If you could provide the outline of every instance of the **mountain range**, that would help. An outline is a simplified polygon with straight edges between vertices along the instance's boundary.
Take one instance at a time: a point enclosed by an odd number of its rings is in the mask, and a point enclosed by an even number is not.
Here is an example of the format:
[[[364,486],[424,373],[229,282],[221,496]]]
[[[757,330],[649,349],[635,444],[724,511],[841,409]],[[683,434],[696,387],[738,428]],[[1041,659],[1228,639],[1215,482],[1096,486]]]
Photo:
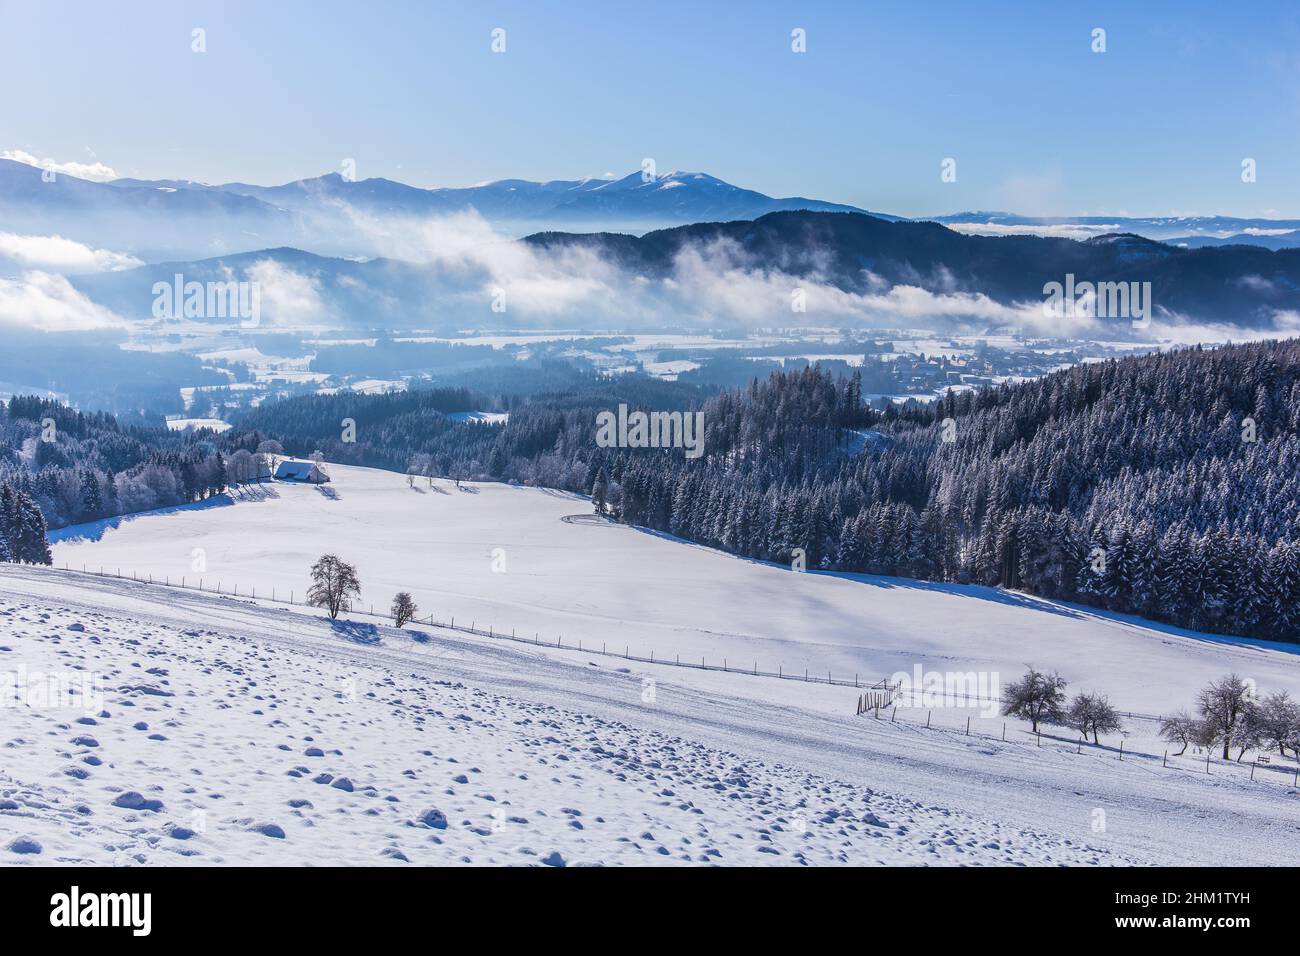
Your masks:
[[[56,235],[148,261],[193,259],[285,246],[336,256],[373,256],[393,252],[375,238],[393,223],[476,212],[495,230],[511,237],[542,231],[643,233],[692,223],[750,221],[776,211],[859,212],[888,222],[904,217],[801,196],[778,198],[730,184],[704,172],[683,172],[540,182],[510,178],[462,188],[422,188],[384,178],[352,179],[336,172],[269,187],[237,182],[214,185],[179,179],[94,182],[59,173],[50,180],[39,168],[12,160],[0,160],[0,231],[39,236]],[[963,212],[930,218],[957,231],[991,235],[1023,234],[1084,239],[1112,233],[1129,233],[1188,247],[1245,244],[1276,249],[1300,246],[1300,221],[1221,217],[1032,217],[1000,212]]]
[[[0,160],[0,229],[21,234],[61,236],[149,260],[198,257],[287,245],[335,255],[373,255],[380,251],[372,236],[394,220],[421,219],[475,212],[502,234],[520,236],[539,229],[612,230],[638,233],[698,221],[751,220],[771,212],[789,210],[867,212],[852,206],[801,197],[775,198],[730,184],[704,173],[629,174],[625,177],[536,182],[519,179],[501,180],[463,188],[421,188],[382,178],[356,180],[334,173],[275,186],[234,183],[211,185],[191,181],[122,179],[99,183],[61,174],[48,181],[39,168],[10,160]]]

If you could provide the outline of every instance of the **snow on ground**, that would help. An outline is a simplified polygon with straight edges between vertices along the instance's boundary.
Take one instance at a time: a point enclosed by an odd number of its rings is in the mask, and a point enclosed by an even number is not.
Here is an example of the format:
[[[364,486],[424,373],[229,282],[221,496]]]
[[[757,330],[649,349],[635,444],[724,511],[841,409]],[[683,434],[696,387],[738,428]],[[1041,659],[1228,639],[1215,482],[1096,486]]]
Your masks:
[[[395,391],[406,391],[407,383],[403,380],[377,379],[365,379],[353,382],[349,386],[352,391],[365,394],[382,394]]]
[[[663,706],[636,675],[552,661],[431,630],[422,634],[342,623],[175,589],[7,566],[0,575],[0,668],[23,675],[5,693],[0,785],[0,863],[199,864],[821,863],[909,862],[1062,863],[1126,862],[1082,841],[979,818],[769,759],[763,751],[723,749],[694,737],[676,718],[728,714],[728,700],[663,693]],[[60,708],[30,694],[38,672],[84,687],[86,693]]]
[[[174,431],[181,431],[191,428],[196,429],[209,428],[219,432],[227,430],[231,427],[230,423],[220,419],[208,418],[176,418],[167,420],[168,429]]]
[[[621,864],[985,864],[1290,863],[1300,815],[1296,792],[1274,780],[1255,782],[1216,763],[1213,776],[1147,759],[1046,737],[1041,745],[1017,726],[1004,741],[947,727],[823,712],[771,698],[773,691],[812,698],[847,690],[569,654],[565,657],[427,626],[399,630],[213,595],[71,572],[0,565],[0,776],[0,864]],[[49,677],[87,692],[56,708],[34,691]]]
[[[461,422],[471,422],[487,424],[505,424],[509,418],[509,412],[471,411],[473,412],[460,412],[448,413],[446,417],[450,420]]]
[[[683,372],[694,370],[701,366],[698,362],[687,360],[660,361],[643,362],[642,369],[646,374],[669,380],[676,380],[677,376]]]
[[[800,573],[601,520],[581,496],[504,485],[415,481],[390,473],[333,464],[329,486],[266,483],[197,505],[81,526],[54,534],[56,564],[206,587],[208,594],[56,570],[0,566],[0,677],[25,671],[104,675],[104,700],[86,712],[21,706],[0,715],[0,846],[30,838],[45,851],[14,859],[160,862],[194,850],[196,862],[402,862],[533,863],[555,852],[573,862],[760,862],[1287,863],[1300,823],[1294,764],[1206,763],[1202,753],[1166,757],[1153,720],[1129,716],[1125,732],[1088,747],[1056,727],[1037,740],[1020,724],[953,700],[856,717],[859,689],[735,673],[747,668],[872,681],[902,670],[970,674],[1006,683],[1032,664],[1061,671],[1075,690],[1102,690],[1122,710],[1153,715],[1188,706],[1198,686],[1233,669],[1265,690],[1300,690],[1300,648],[1192,633],[1016,593],[871,576]],[[543,647],[427,626],[399,633],[363,615],[339,626],[265,600],[303,595],[311,561],[329,550],[356,564],[364,587],[360,610],[384,610],[397,590],[410,590],[424,615],[553,643]],[[727,663],[730,673],[624,660],[597,650],[692,662]],[[158,812],[114,806],[123,791],[164,804]],[[429,807],[447,815],[447,828],[407,825]],[[247,829],[267,822],[286,831],[284,839]],[[189,840],[168,836],[173,825],[197,831]]]
[[[384,611],[400,589],[412,593],[422,616],[574,644],[715,664],[874,681],[901,671],[984,672],[1006,684],[1028,665],[1059,670],[1075,690],[1101,690],[1121,710],[1157,715],[1188,706],[1200,685],[1231,670],[1255,680],[1261,690],[1287,689],[1300,697],[1300,647],[1204,635],[998,589],[859,575],[800,573],[595,518],[588,499],[565,493],[497,484],[407,483],[406,475],[332,464],[327,486],[270,484],[198,505],[75,527],[53,533],[55,564],[195,584],[200,577],[205,588],[303,599],[310,565],[322,553],[333,552],[357,566],[363,589],[360,608]]]

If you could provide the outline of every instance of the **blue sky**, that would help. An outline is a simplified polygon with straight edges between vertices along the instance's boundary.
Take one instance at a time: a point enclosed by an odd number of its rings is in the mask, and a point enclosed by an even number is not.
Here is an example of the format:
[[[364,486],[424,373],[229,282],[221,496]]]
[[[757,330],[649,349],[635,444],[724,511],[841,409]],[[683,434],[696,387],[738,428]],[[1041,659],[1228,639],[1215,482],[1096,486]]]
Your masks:
[[[360,2],[0,2],[0,75],[6,91],[0,117],[0,149],[77,162],[99,161],[124,176],[275,183],[331,171],[353,157],[359,177],[384,176],[424,186],[459,185],[505,177],[548,179],[630,172],[651,156],[660,170],[701,170],[769,194],[812,196],[910,216],[987,208],[1034,214],[1226,214],[1300,217],[1300,3],[848,3],[794,3]],[[807,53],[791,52],[791,29],[806,29]],[[957,159],[957,182],[941,183],[940,162]],[[1241,183],[1242,159],[1257,161],[1257,182]],[[191,52],[191,30],[205,29],[207,53]],[[506,52],[491,52],[491,30],[506,30]],[[1106,30],[1106,53],[1090,51],[1096,26]]]

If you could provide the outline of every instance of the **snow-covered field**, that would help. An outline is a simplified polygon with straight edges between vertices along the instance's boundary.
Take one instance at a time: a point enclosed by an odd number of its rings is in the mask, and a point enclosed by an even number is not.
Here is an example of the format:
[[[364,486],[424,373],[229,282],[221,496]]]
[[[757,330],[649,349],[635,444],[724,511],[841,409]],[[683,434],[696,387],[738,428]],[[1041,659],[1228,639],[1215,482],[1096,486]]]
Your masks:
[[[413,489],[402,474],[331,464],[329,486],[262,484],[244,497],[65,529],[51,535],[56,565],[175,581],[249,595],[303,598],[312,561],[330,551],[359,568],[363,609],[387,610],[396,591],[410,591],[425,616],[540,638],[709,663],[873,681],[900,671],[989,672],[1011,681],[1030,663],[1042,669],[1058,669],[1074,688],[1104,691],[1121,710],[1154,714],[1188,706],[1196,688],[1232,669],[1256,681],[1261,690],[1289,689],[1300,697],[1300,648],[1206,636],[991,588],[936,584],[899,578],[800,573],[597,519],[587,499],[565,493],[503,485],[416,481]]]
[[[1289,862],[1300,821],[1300,800],[1289,761],[1257,769],[1188,754],[1165,761],[1151,721],[1130,719],[1127,735],[1080,747],[1071,732],[1053,729],[1038,740],[1023,725],[967,707],[943,705],[856,717],[856,688],[622,660],[594,649],[802,672],[871,679],[911,668],[1018,675],[1026,662],[1061,670],[1077,689],[1102,689],[1121,709],[1153,714],[1186,704],[1202,681],[1234,669],[1266,689],[1300,689],[1300,658],[1291,650],[1185,633],[1015,594],[891,579],[796,573],[595,519],[584,498],[533,489],[417,481],[383,471],[333,466],[330,486],[266,485],[247,496],[61,532],[55,563],[187,584],[187,589],[50,569],[0,568],[0,698],[0,858],[3,862],[398,863],[817,863],[1236,864]],[[266,602],[304,591],[309,563],[327,550],[357,564],[364,588],[363,607],[385,608],[395,590],[411,590],[424,614],[564,642],[542,648],[424,625],[398,632],[362,614],[333,625],[313,611]],[[93,700],[56,709],[30,695],[39,674],[93,679]]]
[[[769,679],[619,662],[570,652],[567,658],[433,628],[400,631],[163,586],[0,565],[0,673],[7,675],[0,740],[0,864],[619,864],[1079,864],[1291,862],[1300,813],[1294,791],[1216,770],[1214,777],[1101,751],[1047,738],[1042,747],[1016,728],[1006,743],[945,728],[827,713],[768,700]],[[843,690],[813,685],[809,697]],[[50,685],[63,693],[52,701],[40,695]]]
[[[230,423],[220,419],[206,418],[178,418],[167,420],[167,429],[174,431],[182,431],[189,428],[197,429],[210,428],[217,432],[222,432],[227,430],[231,427]]]

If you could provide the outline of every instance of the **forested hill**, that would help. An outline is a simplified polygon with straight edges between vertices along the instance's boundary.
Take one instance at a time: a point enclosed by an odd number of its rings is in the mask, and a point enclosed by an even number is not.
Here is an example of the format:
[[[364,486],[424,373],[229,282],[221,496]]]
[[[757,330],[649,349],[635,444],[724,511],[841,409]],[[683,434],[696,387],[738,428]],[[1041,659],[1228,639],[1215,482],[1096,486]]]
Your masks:
[[[705,404],[708,455],[696,462],[663,451],[609,451],[576,445],[617,518],[757,558],[834,569],[1013,587],[1213,631],[1300,640],[1300,345],[1295,340],[1166,353],[1080,366],[1029,383],[951,395],[927,411],[890,414],[864,437],[861,455],[825,454],[824,431],[790,429],[818,421],[832,427],[839,388],[815,370],[780,376]]]
[[[226,489],[225,463],[209,434],[178,433],[162,428],[125,426],[107,413],[81,413],[51,400],[33,396],[17,396],[0,405],[0,560],[48,563],[45,529],[199,500]]]
[[[808,368],[718,394],[634,376],[600,379],[518,400],[451,389],[388,396],[322,396],[266,405],[223,436],[181,436],[122,429],[105,416],[81,416],[37,399],[14,400],[0,422],[0,481],[36,501],[52,525],[197,499],[225,487],[227,455],[277,438],[294,455],[324,450],[326,459],[465,478],[508,480],[591,494],[612,517],[755,558],[807,567],[1011,587],[1216,632],[1300,641],[1300,340],[1167,352],[1070,368],[1035,381],[949,395],[932,406],[875,412],[863,404],[860,383]],[[598,448],[596,416],[621,404],[648,411],[700,411],[705,427],[704,456],[688,459],[683,449]],[[510,413],[506,425],[457,422],[454,415],[485,403]],[[57,441],[37,441],[42,420],[55,417]],[[357,424],[354,442],[344,435],[344,418]]]
[[[309,444],[328,442],[326,457],[461,477],[511,480],[594,494],[619,521],[667,532],[743,555],[808,567],[1006,586],[1218,632],[1300,641],[1300,344],[1294,340],[1168,352],[1079,366],[1027,383],[951,394],[931,407],[877,413],[862,405],[859,382],[808,368],[710,397],[686,386],[627,378],[536,396],[514,405],[505,426],[464,426],[422,407],[451,398],[346,398],[363,428],[355,444],[339,445],[336,433],[343,399],[302,399],[269,406],[245,422],[260,432],[222,437],[247,445],[269,435],[305,454]],[[595,416],[622,403],[647,410],[701,409],[706,431],[705,456],[689,460],[681,449],[597,448]],[[373,414],[395,403],[404,408],[390,417]]]
[[[1028,235],[985,236],[962,233],[934,222],[888,221],[857,213],[802,211],[773,212],[751,221],[695,223],[635,236],[601,233],[539,233],[524,240],[536,248],[555,253],[581,250],[615,264],[630,274],[658,280],[672,276],[682,255],[699,249],[725,251],[748,268],[828,282],[845,291],[874,295],[883,287],[918,286],[938,295],[957,291],[982,294],[1005,305],[1042,302],[1045,282],[1064,281],[1068,272],[1095,282],[1151,282],[1152,301],[1174,322],[1183,317],[1263,329],[1274,328],[1276,315],[1300,308],[1300,249],[1270,250],[1248,244],[1190,249],[1129,234],[1108,234],[1083,241]]]
[[[513,480],[585,491],[590,487],[568,481],[551,467],[557,454],[570,457],[569,444],[593,441],[595,414],[622,402],[636,406],[683,409],[712,393],[698,387],[637,376],[606,377],[593,375],[571,376],[565,386],[524,396],[503,389],[490,395],[463,388],[431,388],[379,395],[345,393],[299,397],[263,405],[242,416],[231,431],[222,436],[224,447],[254,449],[265,439],[277,440],[289,454],[305,456],[319,449],[329,461],[401,470],[413,467],[421,472],[472,479]],[[457,421],[456,413],[477,411],[508,412],[508,426]]]

